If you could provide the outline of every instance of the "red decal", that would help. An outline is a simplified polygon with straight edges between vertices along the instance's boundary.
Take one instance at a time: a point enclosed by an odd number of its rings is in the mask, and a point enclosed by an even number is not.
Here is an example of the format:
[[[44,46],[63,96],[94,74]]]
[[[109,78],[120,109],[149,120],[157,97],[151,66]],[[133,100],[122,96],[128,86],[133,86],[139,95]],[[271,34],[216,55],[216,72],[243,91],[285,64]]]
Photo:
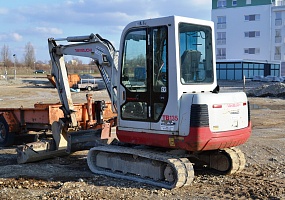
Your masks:
[[[76,52],[92,52],[92,48],[87,48],[85,49],[75,49]]]
[[[129,97],[125,100],[130,101],[134,101],[138,99],[136,98],[131,98]]]
[[[240,107],[241,105],[241,103],[234,103],[230,104],[227,104],[227,107]]]
[[[176,115],[164,115],[162,116],[163,120],[172,121],[178,121],[178,116]]]

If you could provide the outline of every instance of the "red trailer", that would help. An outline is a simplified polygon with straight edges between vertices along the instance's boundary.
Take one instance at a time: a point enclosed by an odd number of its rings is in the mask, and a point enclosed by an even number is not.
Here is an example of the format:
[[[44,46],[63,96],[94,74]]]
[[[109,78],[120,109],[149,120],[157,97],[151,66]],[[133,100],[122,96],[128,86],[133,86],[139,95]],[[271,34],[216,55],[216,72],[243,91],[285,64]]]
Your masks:
[[[33,142],[39,135],[44,134],[51,134],[51,127],[52,123],[59,120],[59,118],[64,117],[63,112],[60,108],[61,104],[60,103],[50,104],[44,104],[38,103],[34,104],[34,108],[0,108],[0,146],[8,146],[21,143],[23,138],[28,139],[27,143],[28,142]],[[76,118],[79,123],[82,130],[86,130],[94,127],[96,123],[96,115],[95,108],[96,104],[88,103],[89,101],[92,101],[92,97],[90,98],[87,103],[74,104],[74,109],[76,112]],[[111,111],[111,107],[110,103],[105,103],[104,108],[104,118],[110,118],[114,116]]]

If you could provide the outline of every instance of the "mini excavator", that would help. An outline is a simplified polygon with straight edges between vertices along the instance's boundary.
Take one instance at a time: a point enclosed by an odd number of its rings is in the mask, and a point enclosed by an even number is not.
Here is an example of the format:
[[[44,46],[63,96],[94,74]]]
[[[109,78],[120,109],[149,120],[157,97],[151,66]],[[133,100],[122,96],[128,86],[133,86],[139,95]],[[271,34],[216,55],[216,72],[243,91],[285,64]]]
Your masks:
[[[25,155],[28,159],[37,156],[42,159],[61,151],[69,152],[75,138],[84,137],[84,132],[76,119],[76,115],[67,79],[67,72],[63,55],[70,55],[86,57],[94,59],[107,89],[111,103],[111,109],[114,114],[111,119],[103,120],[104,102],[91,104],[89,113],[90,127],[89,131],[100,131],[101,136],[100,140],[115,138],[115,142],[102,143],[90,149],[87,156],[87,162],[90,169],[93,173],[145,183],[170,189],[190,185],[194,177],[194,168],[201,166],[213,169],[223,174],[231,174],[241,172],[245,166],[245,156],[237,146],[246,142],[251,135],[251,125],[248,99],[244,92],[235,92],[227,93],[219,92],[216,75],[214,27],[212,22],[177,16],[167,17],[135,21],[127,25],[122,32],[120,44],[120,51],[117,51],[110,41],[96,34],[55,39],[49,37],[48,42],[52,65],[52,71],[62,106],[64,117],[52,124],[52,129],[54,148],[47,151],[46,145],[40,152],[35,145],[30,145],[18,152],[20,157]],[[68,41],[67,45],[59,45],[59,41]],[[89,138],[80,141],[89,142],[93,136],[89,134]]]

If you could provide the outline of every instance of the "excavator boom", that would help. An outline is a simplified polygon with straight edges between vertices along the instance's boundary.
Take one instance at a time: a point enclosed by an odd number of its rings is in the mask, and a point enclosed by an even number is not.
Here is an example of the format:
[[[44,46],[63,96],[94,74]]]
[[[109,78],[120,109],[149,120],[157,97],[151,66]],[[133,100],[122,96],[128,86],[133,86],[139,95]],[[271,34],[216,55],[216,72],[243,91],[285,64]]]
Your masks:
[[[118,60],[119,52],[115,50],[114,46],[107,40],[102,38],[97,34],[91,34],[88,36],[72,36],[72,37],[53,39],[55,38],[49,38],[48,41],[50,55],[52,62],[52,74],[55,78],[58,91],[62,104],[68,115],[72,114],[72,101],[70,97],[70,90],[69,85],[65,83],[67,77],[66,68],[64,62],[64,55],[71,55],[91,58],[95,60],[108,92],[110,98],[112,102],[114,113],[116,110],[117,98],[117,94],[116,90],[117,86],[118,68]],[[62,45],[57,45],[56,42],[59,41],[66,41],[74,44]]]

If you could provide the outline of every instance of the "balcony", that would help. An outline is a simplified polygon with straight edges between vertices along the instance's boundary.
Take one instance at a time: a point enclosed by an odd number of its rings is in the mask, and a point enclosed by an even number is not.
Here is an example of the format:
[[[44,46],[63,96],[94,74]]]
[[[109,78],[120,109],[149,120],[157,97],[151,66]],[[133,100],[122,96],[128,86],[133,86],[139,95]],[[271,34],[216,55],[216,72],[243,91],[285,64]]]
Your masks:
[[[274,54],[274,60],[281,60],[281,54]]]
[[[217,29],[226,29],[226,23],[217,23]]]
[[[285,6],[285,0],[276,0],[275,3],[273,1],[273,6]]]
[[[275,26],[281,26],[282,24],[282,19],[275,19]]]
[[[217,60],[226,59],[226,55],[217,55],[216,58]]]
[[[217,39],[217,45],[225,45],[226,43],[226,39]]]
[[[282,37],[280,36],[275,36],[275,43],[281,43],[282,41]]]

